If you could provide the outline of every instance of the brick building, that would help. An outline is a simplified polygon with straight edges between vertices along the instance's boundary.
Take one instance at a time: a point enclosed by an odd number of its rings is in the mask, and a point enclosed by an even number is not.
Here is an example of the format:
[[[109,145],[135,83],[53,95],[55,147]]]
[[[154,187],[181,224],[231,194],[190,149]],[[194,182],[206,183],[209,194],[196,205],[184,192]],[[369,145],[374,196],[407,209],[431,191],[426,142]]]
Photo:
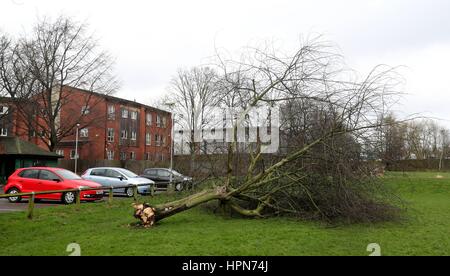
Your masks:
[[[143,160],[162,161],[170,159],[171,129],[171,113],[146,105],[112,96],[100,94],[90,91],[64,86],[62,92],[65,102],[58,115],[58,124],[70,126],[70,134],[59,142],[55,151],[66,159],[75,159],[75,132],[74,125],[80,123],[78,149],[79,159],[100,160]],[[43,148],[47,148],[44,141],[35,135],[39,128],[33,130],[25,126],[14,112],[14,108],[5,104],[5,98],[2,104],[0,100],[0,106],[5,111],[9,110],[0,119],[0,135],[7,136],[17,136],[24,140],[30,141]]]

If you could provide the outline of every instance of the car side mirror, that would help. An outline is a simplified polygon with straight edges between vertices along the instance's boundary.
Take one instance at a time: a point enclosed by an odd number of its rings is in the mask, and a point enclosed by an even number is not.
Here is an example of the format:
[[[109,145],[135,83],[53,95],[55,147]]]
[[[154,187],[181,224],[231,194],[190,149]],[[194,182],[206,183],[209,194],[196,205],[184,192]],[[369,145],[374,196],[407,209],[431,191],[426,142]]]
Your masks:
[[[53,179],[53,181],[58,183],[62,181],[59,179]]]
[[[124,177],[122,176],[120,176],[117,178],[121,181],[125,180],[124,179]]]

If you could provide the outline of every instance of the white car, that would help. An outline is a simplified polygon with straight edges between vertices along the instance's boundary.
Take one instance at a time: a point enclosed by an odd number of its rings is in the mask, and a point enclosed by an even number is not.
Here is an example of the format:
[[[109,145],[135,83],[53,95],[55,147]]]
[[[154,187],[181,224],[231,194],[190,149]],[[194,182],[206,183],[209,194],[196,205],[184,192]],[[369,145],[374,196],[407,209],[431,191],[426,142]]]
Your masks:
[[[147,184],[149,185],[138,186],[138,194],[151,194],[151,188],[155,183],[155,182],[146,178],[141,177],[130,171],[122,168],[108,167],[100,167],[98,168],[92,168],[87,170],[82,174],[81,178],[88,180],[98,183],[105,187],[125,186],[129,186],[131,187],[114,189],[114,194],[124,194],[131,198],[134,195],[133,186],[137,184]]]

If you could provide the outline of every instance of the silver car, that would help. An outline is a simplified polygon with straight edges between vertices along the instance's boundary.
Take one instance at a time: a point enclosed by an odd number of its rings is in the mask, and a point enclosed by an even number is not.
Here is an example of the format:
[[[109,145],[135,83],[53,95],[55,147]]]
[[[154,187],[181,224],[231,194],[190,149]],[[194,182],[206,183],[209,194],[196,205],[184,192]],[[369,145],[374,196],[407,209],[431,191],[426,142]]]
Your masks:
[[[151,193],[151,188],[155,183],[155,182],[146,178],[143,178],[128,170],[122,168],[108,167],[102,167],[100,168],[92,168],[87,170],[83,173],[82,178],[88,180],[101,184],[103,186],[107,187],[124,186],[129,185],[130,187],[126,188],[122,188],[114,189],[114,193],[124,194],[131,198],[134,195],[133,190],[133,185],[140,184],[147,184],[149,185],[138,186],[138,194],[147,194]]]

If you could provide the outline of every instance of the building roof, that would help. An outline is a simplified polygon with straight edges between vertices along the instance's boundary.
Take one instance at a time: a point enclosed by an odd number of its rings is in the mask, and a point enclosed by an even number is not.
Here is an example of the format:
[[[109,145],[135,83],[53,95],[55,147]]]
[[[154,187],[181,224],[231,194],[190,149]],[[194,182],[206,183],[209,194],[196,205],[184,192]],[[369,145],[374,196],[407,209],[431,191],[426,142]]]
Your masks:
[[[145,107],[147,109],[158,112],[169,114],[171,114],[171,112],[154,107],[144,104],[138,102],[125,99],[109,95],[96,92],[84,89],[74,87],[65,85],[63,86],[67,88],[80,91],[82,92],[91,93],[109,100],[118,102],[122,102],[130,105],[139,106]]]
[[[20,155],[35,156],[48,157],[61,158],[63,157],[57,154],[47,151],[30,142],[22,140],[17,137],[0,137],[0,155]]]

